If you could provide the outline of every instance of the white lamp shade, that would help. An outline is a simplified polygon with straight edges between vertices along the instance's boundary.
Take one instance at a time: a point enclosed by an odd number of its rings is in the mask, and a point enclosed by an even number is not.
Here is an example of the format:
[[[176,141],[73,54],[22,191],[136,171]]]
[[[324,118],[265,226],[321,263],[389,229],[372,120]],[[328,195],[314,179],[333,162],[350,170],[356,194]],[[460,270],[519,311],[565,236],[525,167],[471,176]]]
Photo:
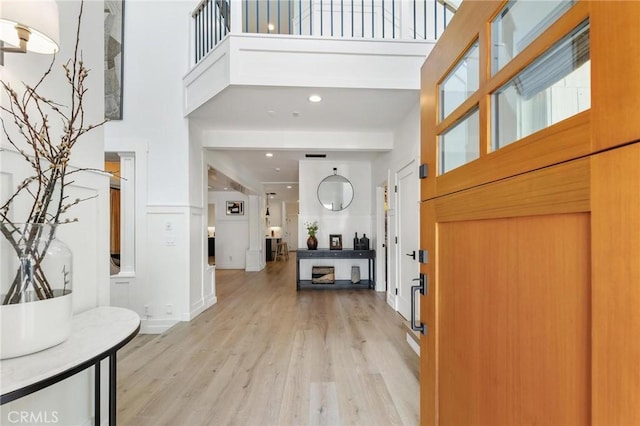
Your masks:
[[[31,33],[27,46],[27,51],[39,53],[53,54],[59,50],[59,15],[56,0],[1,0],[0,5],[0,40],[13,46],[19,46],[18,34],[15,28],[17,23],[29,29]]]

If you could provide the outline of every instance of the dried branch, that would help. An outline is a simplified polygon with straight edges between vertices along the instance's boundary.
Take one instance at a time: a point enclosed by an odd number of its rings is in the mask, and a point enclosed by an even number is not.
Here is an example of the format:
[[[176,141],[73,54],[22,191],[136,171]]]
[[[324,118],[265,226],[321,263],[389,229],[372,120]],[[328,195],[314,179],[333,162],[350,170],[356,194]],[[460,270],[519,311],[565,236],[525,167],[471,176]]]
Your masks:
[[[68,176],[81,171],[96,170],[91,168],[79,168],[68,171],[70,156],[73,148],[83,135],[103,125],[106,121],[86,126],[84,102],[88,89],[84,86],[89,73],[82,60],[82,53],[79,48],[81,24],[84,4],[81,0],[78,18],[74,54],[62,67],[70,92],[69,106],[45,97],[41,92],[53,70],[55,55],[47,69],[33,86],[23,82],[24,90],[20,96],[6,81],[0,81],[2,89],[7,96],[8,105],[0,105],[0,110],[11,118],[6,120],[0,117],[3,132],[7,140],[31,167],[34,173],[22,181],[14,192],[0,207],[0,232],[19,256],[30,255],[35,261],[34,280],[30,283],[21,283],[18,270],[9,291],[1,303],[19,303],[30,284],[38,297],[49,298],[55,296],[46,276],[39,266],[53,237],[53,231],[47,236],[48,240],[44,250],[37,245],[42,233],[33,227],[27,232],[19,227],[17,223],[50,224],[55,228],[58,224],[71,222],[78,219],[66,219],[61,217],[74,206],[93,197],[79,199],[69,202],[65,192],[73,181],[68,181]],[[9,212],[14,203],[25,198],[31,202],[31,208],[27,215],[18,221],[11,220]],[[56,118],[55,122],[63,128],[59,135],[55,135],[56,129],[51,127],[50,116]],[[8,129],[10,124],[14,129],[12,133]]]

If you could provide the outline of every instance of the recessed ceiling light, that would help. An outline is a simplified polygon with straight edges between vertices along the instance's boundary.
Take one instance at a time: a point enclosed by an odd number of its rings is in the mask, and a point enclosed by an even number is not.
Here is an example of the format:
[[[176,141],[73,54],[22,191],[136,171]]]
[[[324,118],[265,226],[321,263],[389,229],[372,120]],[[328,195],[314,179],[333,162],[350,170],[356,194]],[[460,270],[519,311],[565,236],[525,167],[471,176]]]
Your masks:
[[[275,170],[276,172],[280,172],[281,169],[278,167],[276,167]]]
[[[293,187],[291,185],[287,185],[287,189],[291,189]]]
[[[319,95],[315,94],[308,96],[308,100],[313,103],[317,103],[322,101],[322,97]]]
[[[269,152],[268,152],[264,155],[269,158],[273,157],[273,153]]]

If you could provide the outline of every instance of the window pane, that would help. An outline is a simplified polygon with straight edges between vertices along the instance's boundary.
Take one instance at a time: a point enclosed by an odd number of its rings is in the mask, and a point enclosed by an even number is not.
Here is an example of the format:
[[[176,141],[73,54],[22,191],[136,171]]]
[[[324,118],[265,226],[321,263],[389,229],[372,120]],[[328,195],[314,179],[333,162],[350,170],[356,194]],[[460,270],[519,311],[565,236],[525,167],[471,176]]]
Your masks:
[[[442,174],[465,164],[478,158],[479,156],[479,116],[478,109],[476,108],[446,132],[440,136],[440,157],[441,161],[440,168],[440,173]]]
[[[479,50],[477,41],[468,51],[452,71],[444,80],[440,87],[440,119],[445,118],[479,88]]]
[[[529,1],[510,0],[501,12],[495,19],[492,24],[492,75],[498,71],[507,63],[525,48],[572,6],[575,0]]]
[[[590,78],[589,25],[587,20],[515,77],[492,96],[493,108],[493,148],[497,149],[590,108]]]

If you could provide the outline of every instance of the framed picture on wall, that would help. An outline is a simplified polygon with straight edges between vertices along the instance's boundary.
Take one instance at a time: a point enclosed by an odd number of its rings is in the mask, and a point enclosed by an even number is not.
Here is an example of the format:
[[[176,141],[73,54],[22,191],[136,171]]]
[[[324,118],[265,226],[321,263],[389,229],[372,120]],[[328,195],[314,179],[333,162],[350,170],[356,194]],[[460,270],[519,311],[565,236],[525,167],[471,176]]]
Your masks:
[[[112,120],[123,120],[123,62],[124,20],[124,0],[104,0],[104,44],[105,48],[104,85],[104,106],[105,118]]]
[[[242,201],[227,201],[226,204],[226,215],[244,215],[244,202]]]
[[[330,249],[333,250],[342,250],[342,235],[340,234],[330,234]]]

